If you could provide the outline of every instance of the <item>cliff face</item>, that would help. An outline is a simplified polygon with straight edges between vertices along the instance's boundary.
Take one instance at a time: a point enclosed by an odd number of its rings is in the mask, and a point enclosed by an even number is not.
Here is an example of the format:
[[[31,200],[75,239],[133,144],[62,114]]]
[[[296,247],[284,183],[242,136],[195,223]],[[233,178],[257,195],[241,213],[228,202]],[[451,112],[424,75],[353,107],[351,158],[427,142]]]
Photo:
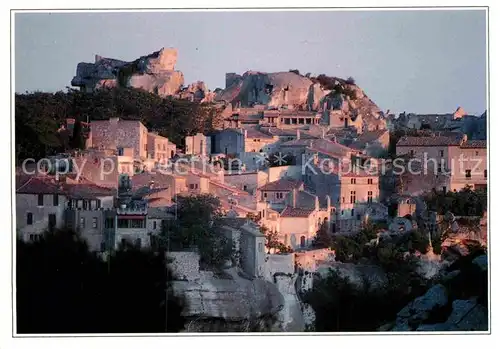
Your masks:
[[[249,71],[241,75],[230,73],[226,74],[226,89],[217,92],[216,100],[239,105],[243,107],[247,107],[257,104],[262,104],[272,108],[279,108],[283,106],[291,106],[298,109],[307,110],[322,110],[326,122],[332,125],[338,124],[340,126],[344,124],[344,118],[350,118],[349,124],[365,130],[386,129],[385,117],[376,104],[353,82],[331,77],[311,78],[292,72],[282,72],[268,73]],[[329,121],[331,111],[335,112],[335,120]]]
[[[185,81],[182,72],[174,70],[177,59],[177,50],[172,48],[167,49],[163,48],[162,49],[149,55],[140,57],[134,61],[129,62],[103,57],[96,55],[94,63],[78,63],[76,75],[71,82],[72,86],[76,86],[81,88],[86,91],[91,91],[105,87],[115,87],[119,86],[126,87],[140,88],[152,93],[162,96],[169,96],[177,93]]]

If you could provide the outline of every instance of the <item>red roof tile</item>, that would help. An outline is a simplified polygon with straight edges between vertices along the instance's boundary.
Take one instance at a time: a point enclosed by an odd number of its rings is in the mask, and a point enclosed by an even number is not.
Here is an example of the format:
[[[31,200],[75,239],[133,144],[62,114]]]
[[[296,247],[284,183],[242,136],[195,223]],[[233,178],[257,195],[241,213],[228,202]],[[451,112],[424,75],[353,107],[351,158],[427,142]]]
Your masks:
[[[470,140],[466,142],[464,142],[461,146],[461,148],[487,148],[487,141],[485,140]]]
[[[305,217],[309,217],[314,211],[313,209],[293,208],[289,206],[287,206],[281,213],[281,217],[284,218]]]
[[[463,136],[459,134],[455,136],[439,136],[421,137],[405,136],[400,139],[397,144],[398,147],[403,146],[410,146],[414,147],[415,146],[458,146],[462,143]]]
[[[266,184],[260,187],[259,190],[264,191],[289,191],[294,189],[298,189],[303,185],[302,181],[287,179],[279,179],[279,180],[272,182]]]

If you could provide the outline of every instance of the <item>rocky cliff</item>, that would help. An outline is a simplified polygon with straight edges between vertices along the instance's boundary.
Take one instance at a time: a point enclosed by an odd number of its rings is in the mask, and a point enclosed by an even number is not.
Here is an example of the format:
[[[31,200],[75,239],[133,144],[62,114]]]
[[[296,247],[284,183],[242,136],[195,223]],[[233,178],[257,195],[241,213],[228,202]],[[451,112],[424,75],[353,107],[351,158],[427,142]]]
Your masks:
[[[423,295],[414,300],[398,312],[395,322],[382,326],[378,331],[488,331],[488,260],[487,255],[481,252],[462,258],[445,269],[442,275],[432,287]]]
[[[332,125],[330,121],[330,111],[337,111],[336,116],[340,127],[343,123],[343,118],[349,118],[355,124],[359,124],[359,128],[371,129],[386,129],[386,123],[382,112],[374,102],[352,81],[321,75],[317,77],[308,77],[292,72],[281,72],[269,73],[249,71],[241,75],[230,73],[226,74],[226,89],[218,91],[216,99],[222,101],[245,107],[261,104],[273,108],[279,108],[285,106],[303,110],[322,110],[326,122]]]
[[[172,48],[162,49],[149,55],[143,56],[131,62],[124,61],[103,57],[96,55],[94,63],[79,63],[77,66],[76,76],[71,81],[72,86],[80,87],[83,91],[92,91],[99,88],[107,87],[112,88],[117,86],[139,88],[163,96],[169,96],[178,93],[184,83],[184,77],[182,72],[174,70],[177,59],[177,50]]]

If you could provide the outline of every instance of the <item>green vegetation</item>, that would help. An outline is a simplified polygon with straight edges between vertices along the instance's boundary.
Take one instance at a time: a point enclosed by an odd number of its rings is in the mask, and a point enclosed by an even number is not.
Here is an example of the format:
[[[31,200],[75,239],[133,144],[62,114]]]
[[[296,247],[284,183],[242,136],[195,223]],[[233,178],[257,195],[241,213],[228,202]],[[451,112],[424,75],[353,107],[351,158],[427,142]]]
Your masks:
[[[218,266],[231,258],[232,246],[227,237],[221,234],[222,218],[221,205],[218,198],[210,194],[204,194],[196,196],[183,196],[177,198],[177,220],[173,221],[170,225],[166,226],[163,233],[162,246],[167,247],[163,244],[169,243],[169,249],[178,250],[196,248],[200,255],[200,262],[202,266]],[[166,238],[169,237],[170,241]]]
[[[29,157],[40,158],[65,150],[65,145],[62,136],[57,131],[66,118],[75,118],[79,121],[107,119],[113,117],[118,117],[125,119],[141,120],[148,129],[156,131],[161,135],[167,137],[178,146],[182,148],[184,144],[184,136],[198,132],[209,132],[221,124],[221,110],[213,104],[200,104],[172,98],[162,98],[154,94],[138,89],[122,88],[102,89],[92,93],[87,93],[71,89],[66,92],[48,93],[37,92],[15,95],[15,121],[16,161]]]
[[[324,222],[316,234],[312,242],[312,246],[315,248],[329,248],[331,247],[333,242],[332,237],[329,231],[329,224]]]
[[[265,246],[269,254],[272,250],[273,253],[277,253],[282,254],[292,253],[294,251],[288,246],[287,246],[278,240],[278,235],[277,231],[272,231],[268,229],[264,226],[260,226],[260,232],[266,236],[266,242]]]
[[[139,333],[178,332],[184,327],[184,321],[181,316],[182,302],[166,292],[171,279],[166,267],[165,254],[143,249],[139,250],[130,245],[125,249],[116,251],[106,263],[94,253],[89,252],[86,242],[73,232],[64,230],[46,234],[39,241],[28,243],[18,240],[16,244],[16,280],[17,332],[26,334],[51,333]]]
[[[417,247],[421,248],[423,238],[415,232],[399,239],[382,240],[377,244],[373,243],[376,236],[377,229],[371,225],[365,227],[360,233],[350,236],[335,236],[332,243],[332,247],[335,251],[338,261],[349,262],[360,265],[370,265],[378,267],[387,277],[387,283],[377,289],[370,286],[370,281],[364,278],[362,287],[357,287],[348,279],[333,271],[328,277],[320,279],[315,282],[314,288],[304,295],[304,300],[312,306],[316,314],[315,327],[317,331],[375,331],[378,327],[395,318],[395,314],[405,306],[408,302],[424,293],[430,283],[418,275],[416,265],[416,259],[407,253]]]
[[[450,192],[434,191],[427,194],[424,198],[427,204],[429,210],[435,211],[439,214],[443,215],[451,211],[454,215],[461,216],[482,216],[487,209],[487,189],[478,189],[474,190],[469,186],[468,186],[457,192]]]

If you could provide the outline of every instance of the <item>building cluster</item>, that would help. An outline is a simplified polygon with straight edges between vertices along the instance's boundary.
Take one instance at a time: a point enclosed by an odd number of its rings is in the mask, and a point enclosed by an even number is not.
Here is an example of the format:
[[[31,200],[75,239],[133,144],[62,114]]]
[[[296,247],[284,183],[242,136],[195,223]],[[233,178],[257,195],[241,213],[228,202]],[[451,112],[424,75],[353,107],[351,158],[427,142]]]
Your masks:
[[[404,221],[389,221],[387,201],[381,202],[381,174],[370,170],[372,164],[378,164],[387,153],[390,139],[388,130],[384,128],[363,129],[342,120],[335,120],[334,115],[289,109],[268,109],[259,105],[249,108],[236,108],[225,111],[224,128],[210,134],[196,134],[186,137],[182,152],[168,139],[148,130],[140,121],[116,119],[90,121],[86,150],[57,158],[71,159],[70,172],[64,175],[44,174],[19,174],[16,179],[16,220],[18,235],[25,240],[36,240],[46,230],[65,228],[76,230],[87,240],[91,249],[102,252],[117,248],[120,243],[127,241],[142,247],[148,246],[168,221],[175,219],[175,202],[178,195],[212,194],[219,198],[227,221],[227,233],[247,235],[241,246],[247,268],[265,272],[258,260],[266,257],[265,237],[259,233],[258,225],[277,233],[281,243],[299,253],[307,253],[318,231],[323,228],[330,234],[346,234],[359,231],[367,221],[391,223],[395,230],[406,229]],[[470,140],[462,131],[439,131],[429,136],[403,136],[396,145],[396,154],[416,159],[426,157],[439,160],[436,178],[442,173],[444,178],[428,182],[435,190],[458,190],[467,185],[477,188],[487,186],[486,140]],[[460,157],[466,157],[464,174],[456,171],[446,175]],[[413,176],[414,185],[421,188],[422,176]],[[409,127],[412,117],[397,121]],[[245,225],[251,218],[257,225]],[[402,208],[410,204],[402,199]],[[462,115],[445,124],[466,117]],[[229,160],[237,160],[234,168]],[[206,163],[219,166],[207,168]],[[477,159],[481,163],[473,168]],[[280,163],[286,157],[287,163]]]

